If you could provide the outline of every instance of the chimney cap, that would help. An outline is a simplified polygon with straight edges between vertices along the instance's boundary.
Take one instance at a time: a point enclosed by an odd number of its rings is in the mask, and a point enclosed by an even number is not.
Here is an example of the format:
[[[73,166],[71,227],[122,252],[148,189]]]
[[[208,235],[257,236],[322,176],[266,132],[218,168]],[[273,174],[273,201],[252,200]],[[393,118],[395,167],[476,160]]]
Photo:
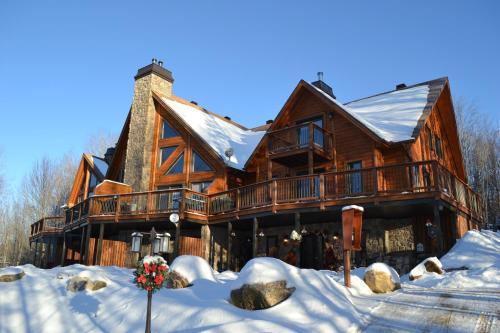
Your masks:
[[[269,120],[268,121],[267,119],[266,124],[271,124],[275,121],[271,119]]]
[[[401,83],[396,85],[396,90],[400,90],[405,88],[408,86],[404,83]]]
[[[170,82],[171,83],[175,82],[174,81],[172,74],[172,72],[163,67],[163,61],[159,61],[155,58],[153,58],[152,63],[139,69],[136,74],[134,78],[136,80],[153,73]]]

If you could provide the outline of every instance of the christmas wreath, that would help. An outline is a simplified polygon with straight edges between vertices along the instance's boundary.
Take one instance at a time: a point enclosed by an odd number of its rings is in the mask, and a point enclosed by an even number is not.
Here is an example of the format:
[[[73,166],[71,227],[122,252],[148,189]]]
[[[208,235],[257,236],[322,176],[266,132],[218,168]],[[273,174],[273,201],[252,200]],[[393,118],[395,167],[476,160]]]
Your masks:
[[[169,268],[166,261],[160,256],[145,256],[143,259],[138,261],[136,268],[134,281],[137,287],[145,290],[154,292],[162,287],[166,279],[167,273]]]

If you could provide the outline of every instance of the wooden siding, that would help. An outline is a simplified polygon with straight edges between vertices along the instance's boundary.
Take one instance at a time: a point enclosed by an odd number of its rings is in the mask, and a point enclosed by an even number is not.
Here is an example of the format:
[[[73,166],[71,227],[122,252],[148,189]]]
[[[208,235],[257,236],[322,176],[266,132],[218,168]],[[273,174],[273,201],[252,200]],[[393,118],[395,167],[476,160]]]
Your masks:
[[[193,255],[203,257],[203,246],[201,237],[182,236],[180,237],[179,250],[179,255]]]

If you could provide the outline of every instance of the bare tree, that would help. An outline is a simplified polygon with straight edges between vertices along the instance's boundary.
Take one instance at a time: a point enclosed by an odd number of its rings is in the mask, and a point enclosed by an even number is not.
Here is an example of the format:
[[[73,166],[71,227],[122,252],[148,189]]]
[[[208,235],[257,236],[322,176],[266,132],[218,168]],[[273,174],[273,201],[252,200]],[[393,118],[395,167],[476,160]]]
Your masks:
[[[100,157],[104,155],[108,147],[115,147],[118,137],[115,133],[112,133],[100,130],[94,134],[89,137],[85,146],[85,150],[86,152]]]
[[[486,221],[490,224],[495,224],[500,217],[500,128],[499,124],[486,115],[478,111],[476,106],[468,102],[464,99],[460,97],[455,104],[455,109],[464,161],[469,182],[475,191],[480,194],[485,209]]]

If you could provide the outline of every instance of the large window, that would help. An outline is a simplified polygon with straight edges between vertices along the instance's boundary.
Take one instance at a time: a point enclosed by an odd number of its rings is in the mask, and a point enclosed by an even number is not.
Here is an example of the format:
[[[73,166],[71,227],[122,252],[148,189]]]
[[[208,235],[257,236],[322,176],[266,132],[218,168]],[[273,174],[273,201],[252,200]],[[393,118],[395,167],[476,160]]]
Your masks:
[[[315,125],[313,132],[313,137],[314,143],[320,147],[323,147],[324,143],[324,139],[322,130],[323,126],[323,117],[314,117],[316,118],[311,118],[300,121],[298,124],[305,124],[311,122]],[[300,147],[304,147],[308,145],[309,141],[309,126],[305,125],[303,127],[299,127],[297,135],[298,135],[298,144]]]
[[[206,192],[208,188],[212,183],[212,181],[207,181],[203,182],[192,183],[190,188],[194,191],[204,193]]]
[[[172,146],[170,147],[166,147],[160,148],[160,154],[159,165],[161,165],[170,157],[177,147],[178,146]]]
[[[210,166],[197,152],[193,150],[192,160],[191,171],[196,172],[213,171],[213,170]]]
[[[443,158],[442,141],[441,140],[437,135],[435,138],[436,153],[437,155],[440,159],[444,159]]]
[[[184,155],[183,152],[168,170],[165,174],[166,175],[170,175],[183,173],[184,159]]]
[[[180,136],[179,135],[177,131],[171,127],[171,125],[165,120],[163,120],[161,137],[162,139],[166,139],[176,137]]]
[[[361,172],[351,172],[347,174],[347,181],[348,193],[353,194],[360,193],[363,191],[362,178]],[[362,168],[362,162],[360,161],[356,161],[347,164],[347,169],[350,170],[358,170]]]

